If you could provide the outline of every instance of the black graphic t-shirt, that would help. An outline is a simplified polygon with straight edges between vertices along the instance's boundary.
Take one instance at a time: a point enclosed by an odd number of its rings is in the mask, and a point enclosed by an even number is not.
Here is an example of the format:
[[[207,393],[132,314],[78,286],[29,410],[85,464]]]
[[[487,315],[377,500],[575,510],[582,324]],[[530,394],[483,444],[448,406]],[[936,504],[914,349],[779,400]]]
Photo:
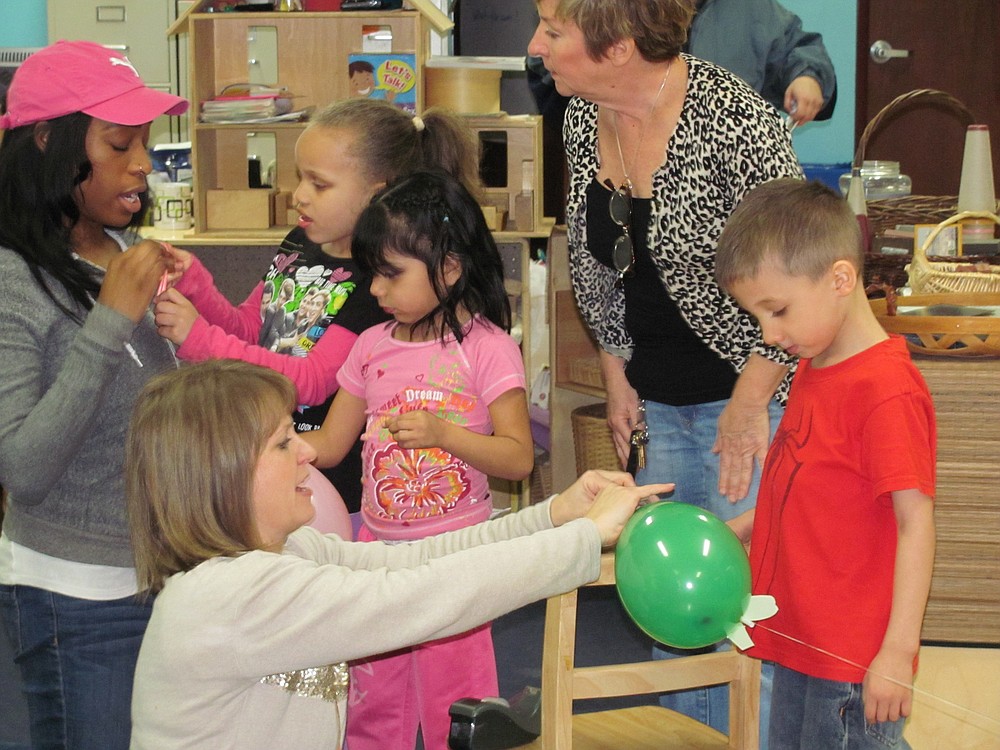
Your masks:
[[[285,252],[276,256],[264,278],[262,306],[262,325],[258,344],[273,351],[294,356],[306,356],[332,323],[358,334],[369,327],[389,319],[370,292],[370,277],[362,273],[352,259],[331,257],[307,238],[303,230],[295,228],[281,245]],[[360,440],[339,466],[322,471],[340,492],[351,513],[360,509],[361,484]],[[317,429],[322,425],[333,399],[332,395],[324,403],[314,406],[300,406],[293,416],[296,431],[303,432]]]

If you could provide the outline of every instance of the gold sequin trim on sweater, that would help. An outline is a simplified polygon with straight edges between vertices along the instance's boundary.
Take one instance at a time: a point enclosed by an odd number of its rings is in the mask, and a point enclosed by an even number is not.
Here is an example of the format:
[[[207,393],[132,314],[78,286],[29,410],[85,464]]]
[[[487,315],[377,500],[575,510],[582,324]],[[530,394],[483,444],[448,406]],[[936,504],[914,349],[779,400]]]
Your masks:
[[[260,683],[276,685],[300,697],[319,698],[328,702],[343,701],[348,696],[349,674],[346,662],[337,664],[311,668],[303,670],[270,675],[261,679]]]

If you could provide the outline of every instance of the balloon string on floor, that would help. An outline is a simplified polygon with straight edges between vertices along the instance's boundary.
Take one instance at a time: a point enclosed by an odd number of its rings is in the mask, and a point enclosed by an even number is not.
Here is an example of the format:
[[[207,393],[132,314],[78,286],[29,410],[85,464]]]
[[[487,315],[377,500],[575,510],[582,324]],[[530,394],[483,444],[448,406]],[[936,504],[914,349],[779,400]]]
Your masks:
[[[910,684],[905,683],[883,674],[872,672],[872,674],[902,687],[912,689],[915,695],[919,695],[961,712],[969,717],[974,717],[984,722],[987,726],[969,721],[965,718],[953,717],[979,730],[1000,738],[1000,720],[994,718],[973,709],[953,702]],[[848,659],[784,633],[758,622],[755,627],[763,629],[773,634],[798,644],[853,667],[868,672],[867,668]]]

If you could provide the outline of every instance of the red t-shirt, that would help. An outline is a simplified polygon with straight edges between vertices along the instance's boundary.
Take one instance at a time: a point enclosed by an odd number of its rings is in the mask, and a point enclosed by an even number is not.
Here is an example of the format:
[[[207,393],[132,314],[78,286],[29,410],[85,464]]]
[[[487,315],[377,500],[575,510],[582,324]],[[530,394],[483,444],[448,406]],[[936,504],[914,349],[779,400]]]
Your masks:
[[[752,655],[818,678],[859,683],[882,643],[891,609],[897,530],[890,492],[915,488],[933,497],[935,482],[936,424],[931,398],[923,378],[911,361],[902,338],[894,337],[833,366],[813,369],[809,360],[801,361],[792,384],[788,405],[766,459],[759,492],[750,552],[753,594],[772,594],[778,606],[777,614],[754,629]]]

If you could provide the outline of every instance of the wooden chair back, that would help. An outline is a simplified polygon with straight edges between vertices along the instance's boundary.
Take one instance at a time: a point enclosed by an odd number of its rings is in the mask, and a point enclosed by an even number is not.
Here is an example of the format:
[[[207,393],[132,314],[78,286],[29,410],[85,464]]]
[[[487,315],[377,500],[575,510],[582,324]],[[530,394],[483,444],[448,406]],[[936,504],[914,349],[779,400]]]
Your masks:
[[[542,665],[542,734],[529,748],[533,750],[677,750],[758,750],[760,663],[733,650],[668,659],[596,666],[576,667],[575,660],[579,591],[575,590],[548,599],[545,618]],[[577,700],[651,694],[727,683],[730,691],[730,733],[728,737],[690,718],[656,705],[574,714],[573,705]],[[615,583],[613,552],[602,555],[601,576],[590,586],[609,586]]]

